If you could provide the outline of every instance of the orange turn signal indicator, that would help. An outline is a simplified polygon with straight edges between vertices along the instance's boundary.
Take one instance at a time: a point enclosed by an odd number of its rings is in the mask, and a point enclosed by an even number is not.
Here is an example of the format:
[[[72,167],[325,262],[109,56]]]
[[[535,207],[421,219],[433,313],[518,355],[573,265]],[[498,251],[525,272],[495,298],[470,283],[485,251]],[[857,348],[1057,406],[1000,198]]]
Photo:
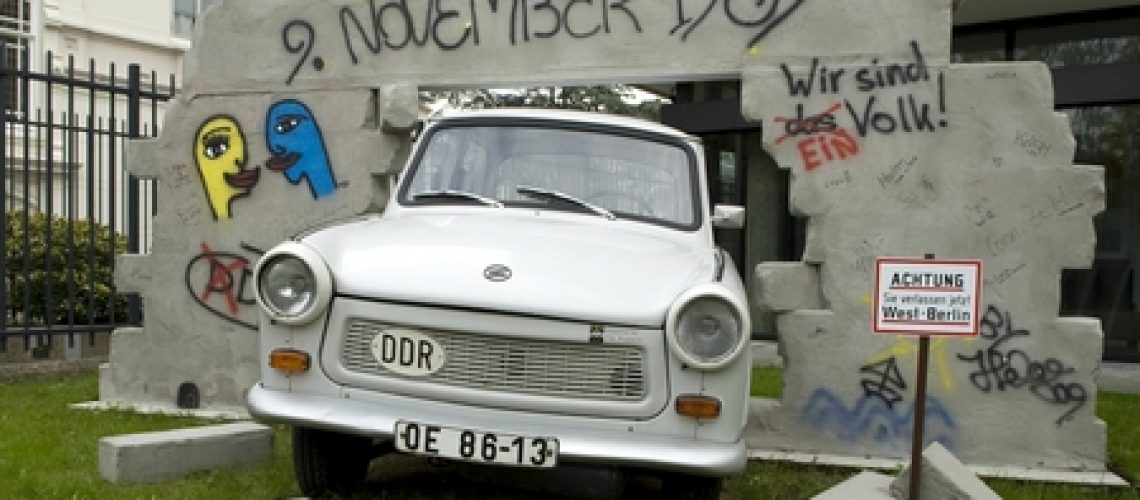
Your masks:
[[[676,397],[675,404],[677,413],[682,415],[700,419],[709,419],[716,418],[721,414],[722,403],[720,399],[713,396],[693,394],[684,394]]]
[[[269,355],[269,366],[283,372],[288,375],[306,372],[310,369],[311,357],[307,352],[289,348],[278,348],[271,351]]]

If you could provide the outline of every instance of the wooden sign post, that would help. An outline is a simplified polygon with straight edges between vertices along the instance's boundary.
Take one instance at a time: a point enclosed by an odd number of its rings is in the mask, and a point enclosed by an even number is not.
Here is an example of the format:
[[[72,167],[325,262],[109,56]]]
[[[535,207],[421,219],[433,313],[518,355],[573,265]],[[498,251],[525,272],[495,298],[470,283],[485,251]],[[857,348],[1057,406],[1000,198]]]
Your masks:
[[[876,262],[874,309],[874,333],[917,336],[919,341],[917,375],[911,453],[910,500],[918,500],[921,481],[921,455],[924,437],[925,414],[930,337],[934,336],[949,337],[974,337],[978,335],[981,292],[982,264],[980,260],[936,260],[934,254],[926,254],[925,259],[901,258],[879,258]]]

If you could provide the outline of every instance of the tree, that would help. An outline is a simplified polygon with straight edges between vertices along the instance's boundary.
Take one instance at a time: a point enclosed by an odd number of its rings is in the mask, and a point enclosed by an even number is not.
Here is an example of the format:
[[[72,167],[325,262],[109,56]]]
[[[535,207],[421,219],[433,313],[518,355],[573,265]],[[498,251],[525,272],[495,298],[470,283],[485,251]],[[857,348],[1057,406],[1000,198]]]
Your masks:
[[[128,306],[126,297],[115,293],[112,282],[114,255],[126,251],[126,238],[112,232],[110,228],[87,220],[72,220],[40,213],[8,212],[6,219],[6,238],[5,247],[7,267],[4,271],[4,285],[7,289],[7,310],[3,311],[7,325],[72,324],[110,324],[127,320]]]
[[[430,102],[444,99],[452,107],[463,109],[474,109],[516,107],[567,109],[600,112],[636,117],[658,121],[661,103],[661,99],[637,100],[632,88],[625,86],[596,86],[564,86],[534,87],[515,89],[465,89],[427,92],[421,97]]]

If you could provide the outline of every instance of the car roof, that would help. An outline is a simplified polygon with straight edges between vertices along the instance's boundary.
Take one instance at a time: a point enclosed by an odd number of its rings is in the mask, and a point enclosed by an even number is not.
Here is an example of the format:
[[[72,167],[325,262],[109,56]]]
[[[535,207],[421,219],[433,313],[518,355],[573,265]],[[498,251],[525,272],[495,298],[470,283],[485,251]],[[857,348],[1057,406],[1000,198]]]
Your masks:
[[[490,119],[518,119],[545,120],[580,123],[591,125],[614,126],[623,128],[648,131],[690,141],[699,141],[696,137],[660,123],[632,117],[596,112],[555,109],[533,108],[495,108],[491,109],[467,110],[448,109],[442,111],[427,119],[432,122],[443,123],[453,120],[462,120],[483,118]]]

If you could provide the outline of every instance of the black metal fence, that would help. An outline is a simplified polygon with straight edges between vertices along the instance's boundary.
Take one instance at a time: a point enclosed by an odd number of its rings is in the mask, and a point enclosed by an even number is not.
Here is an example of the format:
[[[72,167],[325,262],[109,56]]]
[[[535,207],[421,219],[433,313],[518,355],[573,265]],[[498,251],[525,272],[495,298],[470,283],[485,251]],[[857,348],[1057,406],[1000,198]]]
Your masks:
[[[113,280],[115,253],[143,253],[149,246],[157,193],[154,181],[142,181],[127,174],[122,164],[125,140],[156,136],[163,103],[174,96],[174,75],[162,86],[154,72],[144,76],[138,65],[128,65],[124,74],[113,63],[98,69],[94,60],[79,68],[71,55],[64,62],[48,52],[43,71],[33,71],[26,51],[21,54],[0,46],[0,98],[3,138],[0,142],[0,238],[6,243],[0,261],[5,283],[0,288],[0,310],[5,318],[0,331],[0,353],[7,351],[12,338],[22,339],[24,348],[49,351],[62,335],[72,348],[83,335],[93,344],[96,335],[123,325],[141,325],[141,302],[136,295],[119,295]]]

